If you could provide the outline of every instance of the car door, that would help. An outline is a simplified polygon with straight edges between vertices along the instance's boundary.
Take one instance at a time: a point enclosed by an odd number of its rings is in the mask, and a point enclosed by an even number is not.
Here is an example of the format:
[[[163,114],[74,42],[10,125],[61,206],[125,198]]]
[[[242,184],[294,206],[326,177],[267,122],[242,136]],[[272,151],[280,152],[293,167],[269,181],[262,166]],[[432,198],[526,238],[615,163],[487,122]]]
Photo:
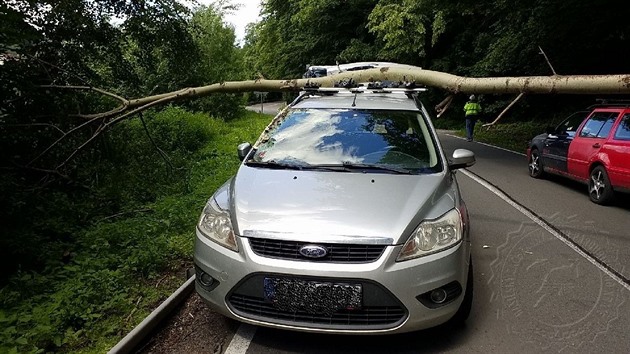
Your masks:
[[[620,109],[613,109],[609,110],[599,110],[592,113],[579,130],[570,145],[567,158],[568,166],[568,173],[574,177],[581,180],[588,180],[589,168],[591,162],[595,160],[597,155],[607,139],[621,111]]]
[[[544,143],[542,154],[543,165],[556,171],[565,173],[568,171],[567,166],[567,159],[569,147],[574,137],[577,130],[580,125],[588,115],[589,111],[581,111],[574,113],[568,117],[555,128],[553,132],[548,135]]]
[[[611,183],[614,187],[620,187],[630,191],[630,112],[626,111],[622,116],[611,138],[605,144],[604,149],[609,160],[608,172]]]

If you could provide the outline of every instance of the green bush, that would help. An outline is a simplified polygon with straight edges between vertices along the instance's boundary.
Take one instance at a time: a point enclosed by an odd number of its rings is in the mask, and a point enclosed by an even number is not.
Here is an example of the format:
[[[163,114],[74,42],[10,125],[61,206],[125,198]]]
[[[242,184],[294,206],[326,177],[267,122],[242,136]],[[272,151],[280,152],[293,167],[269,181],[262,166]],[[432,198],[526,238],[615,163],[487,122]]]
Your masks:
[[[15,202],[15,208],[26,213],[11,212],[12,224],[3,226],[3,246],[11,245],[12,273],[7,275],[0,293],[0,352],[40,352],[57,351],[105,352],[184,280],[168,275],[191,263],[195,224],[200,212],[212,192],[234,173],[239,163],[236,153],[236,144],[246,141],[254,142],[271,117],[249,112],[227,123],[202,113],[192,113],[180,108],[168,107],[162,111],[145,113],[144,120],[154,141],[167,156],[172,168],[160,155],[149,139],[140,120],[135,119],[115,127],[90,155],[95,163],[83,165],[76,176],[84,187],[54,185],[34,193],[15,191],[8,193],[5,209]],[[29,261],[16,257],[17,253],[30,256]],[[3,191],[9,191],[8,185],[0,185]]]
[[[529,141],[535,136],[544,132],[547,123],[536,121],[530,121],[530,122],[498,124],[490,127],[484,127],[480,124],[476,124],[474,136],[475,140],[502,147],[516,152],[523,153],[526,151]],[[464,129],[460,129],[457,134],[461,136],[466,136]]]

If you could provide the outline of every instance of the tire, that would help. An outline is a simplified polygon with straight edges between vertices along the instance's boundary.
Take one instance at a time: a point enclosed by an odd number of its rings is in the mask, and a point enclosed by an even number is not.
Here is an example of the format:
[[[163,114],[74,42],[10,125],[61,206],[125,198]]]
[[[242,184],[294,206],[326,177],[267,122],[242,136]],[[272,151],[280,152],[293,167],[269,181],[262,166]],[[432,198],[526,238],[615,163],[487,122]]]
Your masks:
[[[470,314],[472,308],[473,296],[473,285],[474,281],[473,272],[473,263],[471,258],[469,263],[468,276],[466,287],[464,294],[464,298],[458,310],[452,318],[448,321],[448,325],[455,327],[459,327],[464,325]]]
[[[529,175],[533,178],[543,178],[544,173],[543,165],[540,153],[539,153],[538,149],[534,148],[531,151],[528,163]]]
[[[605,168],[602,166],[596,166],[591,172],[589,178],[588,186],[589,196],[592,202],[598,204],[603,205],[607,204],[611,202],[614,196],[614,192]]]

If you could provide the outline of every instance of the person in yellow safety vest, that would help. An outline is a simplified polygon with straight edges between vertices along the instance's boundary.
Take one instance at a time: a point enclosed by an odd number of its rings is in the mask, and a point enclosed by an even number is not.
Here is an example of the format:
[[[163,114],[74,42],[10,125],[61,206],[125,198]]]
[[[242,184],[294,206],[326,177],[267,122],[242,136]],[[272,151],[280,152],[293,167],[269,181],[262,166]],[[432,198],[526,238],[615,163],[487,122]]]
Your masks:
[[[466,125],[467,141],[473,141],[474,128],[480,113],[481,113],[481,106],[477,101],[475,95],[471,95],[468,102],[465,104],[464,109],[466,121]]]

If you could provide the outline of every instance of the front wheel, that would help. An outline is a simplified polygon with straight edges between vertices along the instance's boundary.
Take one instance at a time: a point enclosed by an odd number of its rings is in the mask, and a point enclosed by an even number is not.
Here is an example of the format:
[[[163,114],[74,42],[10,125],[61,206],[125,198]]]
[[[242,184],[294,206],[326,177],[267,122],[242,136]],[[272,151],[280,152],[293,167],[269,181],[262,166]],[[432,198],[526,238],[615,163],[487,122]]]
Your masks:
[[[614,193],[609,179],[606,171],[603,166],[597,166],[591,171],[588,185],[589,195],[590,199],[595,203],[603,205],[609,203],[613,198]]]
[[[542,161],[539,151],[536,149],[532,149],[530,155],[528,163],[529,175],[533,178],[541,178],[544,173]]]

